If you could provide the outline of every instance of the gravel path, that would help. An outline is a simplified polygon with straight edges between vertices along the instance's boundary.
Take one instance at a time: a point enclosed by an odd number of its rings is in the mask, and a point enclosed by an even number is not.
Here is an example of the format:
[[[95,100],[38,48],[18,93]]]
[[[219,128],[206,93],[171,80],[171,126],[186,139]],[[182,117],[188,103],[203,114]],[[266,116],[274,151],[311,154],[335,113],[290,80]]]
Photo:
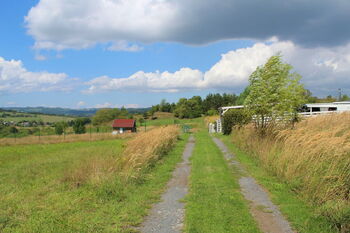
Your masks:
[[[167,190],[162,196],[162,201],[154,205],[150,213],[146,218],[144,222],[139,229],[142,232],[147,233],[151,233],[155,232],[160,233],[179,233],[182,231],[184,218],[184,203],[180,201],[185,197],[188,192],[188,177],[190,173],[190,168],[189,159],[192,153],[195,144],[194,142],[194,138],[191,136],[187,144],[183,153],[183,161],[177,165],[177,167],[173,173],[173,178],[169,181]]]
[[[213,138],[214,141],[223,153],[226,159],[231,162],[234,167],[239,170],[242,176],[239,180],[240,187],[244,196],[250,203],[250,209],[251,213],[257,222],[262,232],[267,233],[294,233],[289,223],[283,216],[279,210],[277,206],[272,203],[267,192],[256,182],[254,178],[250,177],[248,173],[240,163],[236,160],[234,155],[231,153],[223,142],[217,138]]]

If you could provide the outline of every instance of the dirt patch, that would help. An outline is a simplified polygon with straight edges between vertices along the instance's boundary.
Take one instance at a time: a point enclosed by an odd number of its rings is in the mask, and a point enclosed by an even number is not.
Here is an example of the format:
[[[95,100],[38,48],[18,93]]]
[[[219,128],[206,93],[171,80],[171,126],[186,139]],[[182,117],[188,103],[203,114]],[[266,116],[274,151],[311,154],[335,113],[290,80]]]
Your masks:
[[[239,170],[242,175],[239,180],[240,187],[243,194],[246,200],[250,201],[250,210],[252,215],[257,222],[261,231],[265,233],[294,233],[289,223],[283,216],[276,205],[273,204],[270,199],[267,191],[262,188],[255,180],[254,178],[250,177],[248,173],[240,163],[236,159],[235,161],[235,156],[231,153],[223,142],[217,138],[213,138],[214,141],[223,153],[226,159],[231,162],[229,164]]]
[[[168,183],[166,192],[162,195],[162,199],[160,203],[155,204],[151,210],[149,216],[147,216],[144,222],[138,229],[140,232],[149,233],[157,232],[158,233],[179,233],[182,231],[184,218],[184,203],[180,201],[185,197],[188,192],[188,177],[190,173],[190,166],[189,159],[192,153],[195,144],[194,142],[194,138],[191,136],[187,144],[183,153],[183,161],[177,165],[177,167],[173,173],[173,177]]]

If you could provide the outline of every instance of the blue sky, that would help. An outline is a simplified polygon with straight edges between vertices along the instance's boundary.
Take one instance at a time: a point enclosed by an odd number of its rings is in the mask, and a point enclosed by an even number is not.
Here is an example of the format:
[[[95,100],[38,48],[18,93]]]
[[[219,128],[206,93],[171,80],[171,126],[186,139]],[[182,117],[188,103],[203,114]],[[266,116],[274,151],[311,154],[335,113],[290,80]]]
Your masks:
[[[110,106],[146,107],[159,102],[163,97],[169,101],[177,101],[180,97],[203,96],[211,92],[223,92],[238,93],[246,86],[249,75],[258,65],[262,65],[268,57],[278,52],[282,52],[285,61],[291,63],[303,77],[303,83],[317,95],[336,95],[336,91],[340,86],[346,94],[349,90],[350,58],[349,36],[343,32],[349,20],[349,16],[340,14],[350,5],[337,0],[332,7],[334,15],[341,15],[336,19],[337,27],[333,26],[332,15],[325,15],[326,4],[316,7],[311,4],[290,7],[286,7],[273,1],[275,8],[269,7],[270,2],[263,5],[258,1],[253,1],[252,5],[246,4],[241,0],[225,0],[223,6],[212,1],[205,0],[202,7],[197,5],[195,0],[187,1],[180,0],[176,6],[172,6],[172,1],[149,0],[111,1],[89,0],[71,2],[67,0],[22,0],[14,2],[5,0],[1,3],[0,18],[0,106],[53,106],[77,108]],[[265,7],[270,10],[270,19],[260,13],[254,14],[255,19],[248,18],[244,13],[251,9],[258,10]],[[305,27],[305,23],[315,19],[321,22],[324,28],[311,24]],[[297,21],[287,17],[295,12],[300,12],[301,16]],[[284,12],[283,20],[279,20],[280,15],[276,11]],[[300,6],[305,12],[298,10]],[[330,38],[329,31],[333,33]]]

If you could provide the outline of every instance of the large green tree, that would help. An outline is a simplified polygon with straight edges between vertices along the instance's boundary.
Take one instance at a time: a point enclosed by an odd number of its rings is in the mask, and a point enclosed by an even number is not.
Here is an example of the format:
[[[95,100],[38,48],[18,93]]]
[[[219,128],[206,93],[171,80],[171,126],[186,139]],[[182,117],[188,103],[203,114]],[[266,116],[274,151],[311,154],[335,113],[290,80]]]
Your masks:
[[[244,102],[245,107],[253,117],[256,127],[263,133],[265,133],[267,129],[278,121],[280,123],[290,123],[295,121],[297,117],[297,110],[301,105],[305,104],[305,90],[303,86],[300,82],[301,76],[295,72],[292,72],[293,67],[290,65],[282,62],[281,55],[277,53],[277,55],[270,57],[264,66],[258,68],[253,72],[249,78],[249,93]]]

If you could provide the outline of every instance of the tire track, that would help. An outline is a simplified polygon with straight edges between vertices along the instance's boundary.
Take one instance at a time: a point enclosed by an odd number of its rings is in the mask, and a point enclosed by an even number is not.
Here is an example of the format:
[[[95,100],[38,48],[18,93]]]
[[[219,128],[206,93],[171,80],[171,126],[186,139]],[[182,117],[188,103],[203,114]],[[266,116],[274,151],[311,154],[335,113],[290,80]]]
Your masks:
[[[181,233],[183,226],[185,209],[184,208],[184,203],[180,201],[185,197],[188,192],[188,179],[191,169],[189,159],[192,153],[195,144],[193,136],[191,136],[187,144],[183,153],[183,161],[177,165],[172,178],[168,183],[166,192],[162,195],[161,202],[155,204],[148,215],[143,223],[138,230],[144,233]]]
[[[240,187],[243,194],[246,200],[250,201],[250,210],[252,215],[257,222],[261,231],[265,233],[294,233],[288,221],[284,217],[281,213],[278,207],[272,203],[269,197],[268,192],[263,189],[248,173],[240,163],[236,160],[234,156],[220,139],[213,137],[213,139],[217,146],[219,147],[227,161],[229,161],[231,166],[234,166],[242,175],[239,180]]]

